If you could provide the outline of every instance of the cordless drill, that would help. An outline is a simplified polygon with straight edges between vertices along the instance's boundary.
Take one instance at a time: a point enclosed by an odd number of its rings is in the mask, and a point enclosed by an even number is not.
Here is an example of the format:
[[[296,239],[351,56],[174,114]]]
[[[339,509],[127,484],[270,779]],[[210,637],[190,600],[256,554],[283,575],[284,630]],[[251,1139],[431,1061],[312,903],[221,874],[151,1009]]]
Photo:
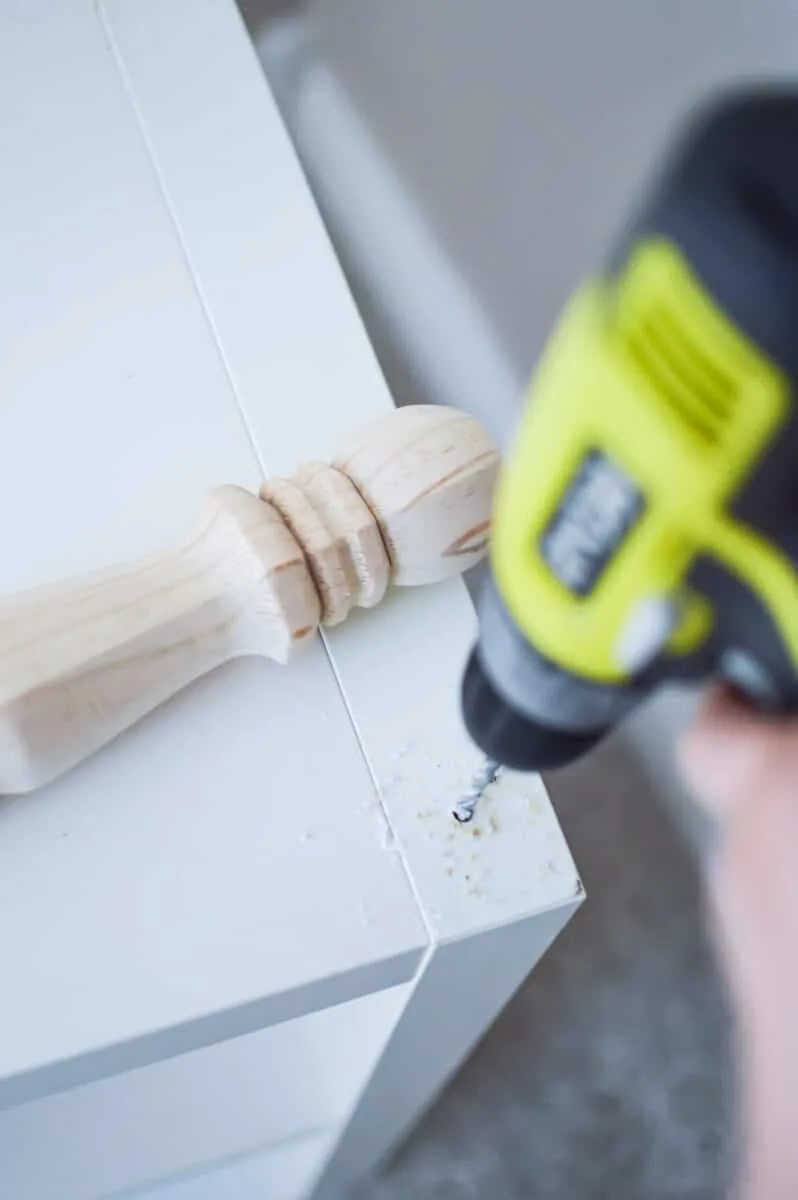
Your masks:
[[[725,94],[694,115],[602,273],[579,288],[567,307],[536,371],[496,493],[490,577],[480,601],[478,642],[467,665],[462,693],[465,722],[473,738],[489,757],[521,771],[561,767],[589,750],[639,702],[664,682],[721,676],[759,707],[778,712],[798,711],[798,168],[798,88],[768,86]]]

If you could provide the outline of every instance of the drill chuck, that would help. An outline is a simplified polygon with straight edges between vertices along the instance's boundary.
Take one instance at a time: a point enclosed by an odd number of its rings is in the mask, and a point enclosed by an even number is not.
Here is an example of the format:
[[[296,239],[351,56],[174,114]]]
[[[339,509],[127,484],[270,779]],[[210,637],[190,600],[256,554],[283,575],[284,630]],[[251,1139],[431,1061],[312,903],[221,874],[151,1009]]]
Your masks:
[[[472,739],[488,757],[514,770],[526,772],[548,770],[566,765],[593,748],[604,735],[605,730],[600,729],[591,733],[577,734],[555,729],[519,712],[503,696],[484,667],[477,648],[471,652],[463,679],[462,701],[465,724]]]
[[[488,579],[480,600],[480,641],[471,653],[462,684],[462,705],[465,724],[473,740],[485,754],[511,768],[523,771],[551,769],[562,766],[588,752],[641,698],[635,688],[603,686],[571,675],[547,660],[524,638],[501,600],[493,580]]]

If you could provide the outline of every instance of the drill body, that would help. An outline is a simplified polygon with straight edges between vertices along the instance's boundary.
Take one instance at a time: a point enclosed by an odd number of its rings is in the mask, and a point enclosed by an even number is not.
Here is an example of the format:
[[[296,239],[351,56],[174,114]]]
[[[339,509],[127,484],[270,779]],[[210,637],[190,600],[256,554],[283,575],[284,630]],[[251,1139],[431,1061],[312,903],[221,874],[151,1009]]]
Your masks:
[[[490,757],[518,769],[544,769],[565,764],[588,750],[654,689],[669,681],[725,677],[765,710],[798,712],[798,89],[771,87],[726,95],[694,118],[602,271],[579,289],[567,307],[537,369],[498,486],[494,511],[490,577],[480,603],[480,631],[463,681],[463,714],[473,738]]]

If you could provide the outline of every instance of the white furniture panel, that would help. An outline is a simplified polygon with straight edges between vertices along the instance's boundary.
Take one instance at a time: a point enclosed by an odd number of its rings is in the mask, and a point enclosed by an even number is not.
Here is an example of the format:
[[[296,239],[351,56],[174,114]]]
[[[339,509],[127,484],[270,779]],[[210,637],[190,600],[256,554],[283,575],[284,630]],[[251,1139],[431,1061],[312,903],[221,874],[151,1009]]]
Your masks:
[[[260,1154],[233,1161],[201,1175],[129,1194],[126,1200],[296,1200],[307,1195],[317,1172],[317,1164],[324,1159],[335,1139],[330,1134],[317,1134],[309,1137],[298,1139]]]
[[[353,1105],[404,1006],[408,984],[300,1018],[13,1108],[0,1114],[0,1163],[4,1195],[19,1200],[84,1200],[205,1168],[215,1170],[220,1162],[273,1151],[274,1147],[336,1128]],[[47,1154],[32,1153],[36,1146],[47,1146]]]
[[[478,759],[461,726],[456,689],[475,623],[460,583],[399,596],[319,640],[290,668],[242,661],[191,688],[101,754],[40,793],[0,801],[0,1107],[0,1192],[17,1200],[84,1200],[132,1189],[173,1200],[296,1200],[310,1189],[331,1197],[385,1154],[432,1099],[581,900],[581,885],[541,783],[509,774],[490,791],[473,826],[456,826],[448,811]],[[0,204],[0,594],[144,552],[186,532],[206,490],[224,481],[255,487],[264,471],[289,470],[303,457],[331,454],[361,422],[389,408],[389,397],[233,0],[29,0],[0,8],[0,145],[6,177]]]
[[[235,665],[187,692],[92,761],[38,794],[4,801],[0,810],[0,938],[5,968],[0,1000],[0,1103],[17,1101],[411,978],[427,937],[404,873],[385,869],[383,817],[369,810],[374,789],[321,642],[288,670],[252,661]],[[260,472],[217,344],[96,9],[80,0],[38,0],[3,10],[0,45],[0,147],[8,184],[1,192],[2,317],[0,331],[0,591],[5,592],[136,554],[168,541],[193,522],[204,491],[222,482],[256,484]],[[264,382],[263,405],[277,444],[290,426],[278,375]],[[261,130],[261,154],[285,154],[283,128],[274,120]],[[296,212],[296,240],[313,217],[308,204]],[[315,393],[304,415],[294,408],[294,425],[311,426]],[[166,4],[149,26],[153,43],[160,20],[169,28]],[[236,15],[214,4],[224,26]],[[176,6],[183,30],[192,23]],[[260,341],[272,345],[266,323]]]
[[[220,20],[219,3],[209,0],[102,0],[102,10],[114,50],[208,319],[217,334],[225,365],[265,472],[291,471],[302,458],[332,456],[347,436],[392,402],[277,109],[245,34],[232,12]],[[176,85],[175,56],[202,63],[202,71],[182,71]]]

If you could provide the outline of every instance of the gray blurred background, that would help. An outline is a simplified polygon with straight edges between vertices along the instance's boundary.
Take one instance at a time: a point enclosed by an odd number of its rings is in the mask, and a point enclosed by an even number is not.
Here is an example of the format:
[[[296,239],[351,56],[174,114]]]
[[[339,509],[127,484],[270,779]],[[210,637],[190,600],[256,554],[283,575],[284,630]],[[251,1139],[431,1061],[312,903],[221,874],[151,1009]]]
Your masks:
[[[501,441],[510,429],[520,393],[556,314],[572,288],[604,254],[676,121],[715,83],[795,74],[798,63],[798,9],[788,0],[244,0],[242,9],[398,403],[423,401],[461,404],[481,417]],[[700,871],[707,831],[672,767],[673,739],[696,703],[689,695],[659,697],[598,755],[547,782],[590,895],[587,904],[395,1161],[361,1194],[374,1197],[601,1200],[721,1200],[735,1161],[730,1031],[722,991],[701,926]]]

